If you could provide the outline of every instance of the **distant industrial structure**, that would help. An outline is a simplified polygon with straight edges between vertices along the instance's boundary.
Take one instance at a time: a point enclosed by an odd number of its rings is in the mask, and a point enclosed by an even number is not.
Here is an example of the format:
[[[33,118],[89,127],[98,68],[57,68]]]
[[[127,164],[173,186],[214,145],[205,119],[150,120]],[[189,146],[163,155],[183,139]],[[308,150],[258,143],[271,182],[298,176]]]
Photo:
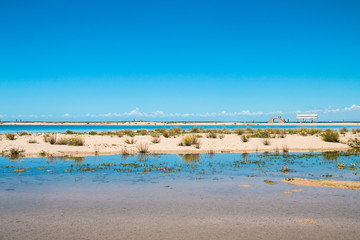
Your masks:
[[[318,114],[297,114],[296,117],[297,120],[302,120],[303,122],[307,122],[308,120],[312,122],[314,122],[314,120],[318,121]],[[269,124],[278,123],[287,123],[291,122],[289,120],[287,121],[283,118],[280,116],[277,116],[270,118],[268,121]]]
[[[267,122],[270,123],[275,123],[276,119],[278,122],[279,123],[286,123],[286,120],[282,118],[280,117],[282,116],[276,116],[278,117],[273,117]]]

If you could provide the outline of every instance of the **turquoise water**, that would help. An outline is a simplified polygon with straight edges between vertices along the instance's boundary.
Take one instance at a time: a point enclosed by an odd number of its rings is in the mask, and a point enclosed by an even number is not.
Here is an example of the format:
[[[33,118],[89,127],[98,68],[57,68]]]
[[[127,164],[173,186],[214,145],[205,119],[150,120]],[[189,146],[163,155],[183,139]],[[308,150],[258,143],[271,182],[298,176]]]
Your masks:
[[[134,130],[141,129],[153,130],[157,128],[164,128],[164,127],[168,129],[174,127],[180,127],[183,129],[190,129],[194,127],[202,127],[206,129],[222,128],[233,129],[242,128],[244,129],[249,126],[243,125],[239,126],[235,125],[220,126],[206,125],[187,125],[185,126],[167,125],[166,126],[162,125],[153,126],[147,125],[138,125],[134,126],[124,125],[0,125],[0,133],[7,133],[11,132],[15,133],[17,132],[26,131],[34,133],[47,132],[65,132],[66,130],[70,130],[78,132],[99,131],[114,131],[119,130],[130,129]],[[277,125],[269,125],[265,126],[261,125],[250,125],[251,128],[256,129],[274,128],[287,129],[301,128],[305,126],[295,125],[288,126],[284,125],[279,126]],[[351,130],[358,127],[351,126],[323,126],[306,126],[306,128],[315,128],[324,130],[329,128],[334,130],[338,130],[344,127],[346,127]]]
[[[345,153],[309,153],[287,154],[266,154],[262,153],[240,154],[166,154],[158,155],[150,154],[122,156],[123,155],[82,157],[72,158],[59,157],[47,158],[23,158],[12,160],[5,157],[0,157],[0,167],[3,190],[9,187],[12,180],[19,178],[36,180],[40,177],[49,180],[55,180],[59,177],[72,179],[78,177],[93,179],[101,176],[108,181],[119,180],[130,180],[152,181],[158,178],[193,179],[215,179],[225,177],[234,177],[239,176],[268,178],[278,182],[284,178],[293,178],[298,177],[315,179],[324,178],[340,180],[360,181],[359,169],[360,163],[360,155],[349,155]]]

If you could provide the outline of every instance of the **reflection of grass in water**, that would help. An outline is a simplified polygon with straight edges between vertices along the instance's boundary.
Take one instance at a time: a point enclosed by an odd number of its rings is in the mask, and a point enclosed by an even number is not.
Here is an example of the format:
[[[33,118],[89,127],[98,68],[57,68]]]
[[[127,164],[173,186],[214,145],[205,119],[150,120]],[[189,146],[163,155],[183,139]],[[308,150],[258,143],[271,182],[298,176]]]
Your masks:
[[[178,154],[178,155],[183,161],[188,162],[198,162],[200,159],[200,154]]]
[[[340,155],[340,153],[336,151],[332,151],[334,152],[323,152],[322,155],[323,159],[329,161],[337,161]]]
[[[48,162],[52,162],[61,161],[65,162],[66,161],[74,161],[74,163],[79,164],[81,164],[84,160],[85,158],[84,157],[68,156],[48,156],[47,159]]]

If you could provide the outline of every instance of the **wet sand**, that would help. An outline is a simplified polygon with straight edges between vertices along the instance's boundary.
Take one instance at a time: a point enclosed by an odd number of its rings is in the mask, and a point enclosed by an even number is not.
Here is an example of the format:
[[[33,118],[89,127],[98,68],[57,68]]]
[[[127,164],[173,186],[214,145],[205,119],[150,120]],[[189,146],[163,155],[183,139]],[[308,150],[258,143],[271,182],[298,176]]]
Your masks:
[[[98,184],[84,180],[79,182],[53,183],[46,183],[47,188],[34,185],[25,189],[20,187],[15,190],[0,194],[1,207],[0,232],[0,239],[194,239],[356,239],[360,233],[360,228],[358,200],[359,196],[358,192],[343,190],[327,190],[320,192],[309,187],[303,192],[285,195],[280,192],[291,187],[285,184],[271,186],[264,184],[262,179],[237,178],[232,180],[214,181],[210,180],[194,181],[174,181],[169,178],[156,183],[138,182],[131,184],[124,182],[112,182],[105,184]],[[249,188],[239,188],[239,183],[247,183],[253,186]]]

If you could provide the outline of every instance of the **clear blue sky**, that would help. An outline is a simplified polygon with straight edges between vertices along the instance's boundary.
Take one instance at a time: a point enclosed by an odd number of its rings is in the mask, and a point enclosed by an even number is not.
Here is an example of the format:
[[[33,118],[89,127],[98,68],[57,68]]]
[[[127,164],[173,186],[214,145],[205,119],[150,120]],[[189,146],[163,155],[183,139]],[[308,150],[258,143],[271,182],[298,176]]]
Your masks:
[[[360,1],[258,1],[254,0],[222,1],[167,1],[90,1],[31,1],[1,0],[0,5],[0,120],[22,119],[27,120],[119,120],[132,119],[171,120],[263,120],[272,115],[282,115],[293,120],[297,112],[319,112],[320,119],[337,120],[360,120]]]

